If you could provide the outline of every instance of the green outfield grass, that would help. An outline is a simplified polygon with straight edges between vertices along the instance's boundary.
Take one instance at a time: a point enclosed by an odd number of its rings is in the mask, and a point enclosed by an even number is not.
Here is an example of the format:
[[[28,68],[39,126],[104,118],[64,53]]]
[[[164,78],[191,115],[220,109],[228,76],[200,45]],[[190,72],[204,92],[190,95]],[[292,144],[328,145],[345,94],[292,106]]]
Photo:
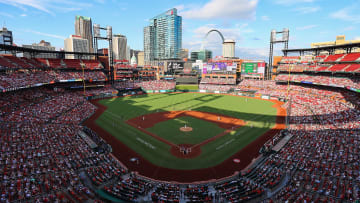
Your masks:
[[[176,85],[176,89],[181,90],[198,90],[199,89],[198,85]]]
[[[219,164],[238,151],[272,128],[275,124],[277,109],[270,107],[274,104],[269,101],[225,95],[213,94],[191,93],[171,93],[167,94],[152,94],[137,96],[105,99],[98,102],[108,107],[106,111],[96,120],[96,123],[139,154],[154,164],[167,168],[180,169],[195,169],[211,167]],[[248,123],[239,129],[203,146],[201,155],[192,159],[182,159],[175,157],[169,152],[170,146],[146,134],[131,126],[127,125],[124,121],[144,114],[148,114],[163,111],[170,111],[174,110],[190,110],[217,113],[241,119]],[[219,134],[223,129],[212,123],[191,117],[182,117],[159,123],[148,130],[175,143],[198,143],[208,138]],[[191,127],[195,129],[189,136],[182,135],[178,128],[185,121],[191,123]]]
[[[214,136],[215,135],[219,134],[225,130],[225,129],[219,127],[213,123],[212,123],[192,117],[186,116],[158,123],[154,127],[146,129],[149,131],[156,134],[166,139],[175,144],[197,144]],[[185,124],[193,128],[193,131],[189,132],[185,132],[179,131],[179,128],[184,126]]]

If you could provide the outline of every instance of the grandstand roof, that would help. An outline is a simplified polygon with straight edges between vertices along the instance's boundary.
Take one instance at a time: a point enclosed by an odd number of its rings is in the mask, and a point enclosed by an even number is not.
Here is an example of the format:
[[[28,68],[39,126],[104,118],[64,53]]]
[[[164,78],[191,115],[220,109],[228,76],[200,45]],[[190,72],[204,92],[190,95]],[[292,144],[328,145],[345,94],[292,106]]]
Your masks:
[[[307,48],[289,49],[284,49],[282,50],[285,56],[286,54],[293,52],[298,52],[301,54],[299,55],[304,55],[305,52],[312,52],[316,54],[317,56],[322,51],[327,51],[331,54],[332,54],[336,51],[334,50],[341,49],[346,50],[347,53],[351,53],[351,49],[356,47],[360,47],[360,43],[348,43],[350,44],[336,45],[328,46],[311,48]]]

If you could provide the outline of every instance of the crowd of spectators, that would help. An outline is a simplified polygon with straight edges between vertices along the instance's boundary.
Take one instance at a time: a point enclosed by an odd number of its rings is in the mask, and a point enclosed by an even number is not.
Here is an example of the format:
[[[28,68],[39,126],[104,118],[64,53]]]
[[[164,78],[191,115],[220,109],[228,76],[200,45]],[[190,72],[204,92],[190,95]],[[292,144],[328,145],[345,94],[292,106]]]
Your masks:
[[[289,99],[288,106],[288,116],[289,120],[288,133],[293,136],[280,151],[265,157],[259,164],[231,180],[213,185],[216,190],[215,196],[209,193],[208,185],[186,186],[182,198],[180,186],[169,184],[154,184],[132,175],[124,179],[128,172],[107,150],[100,153],[93,151],[82,138],[77,135],[81,129],[97,144],[106,144],[95,132],[81,126],[81,122],[95,112],[96,108],[81,95],[82,91],[55,91],[50,88],[40,87],[1,93],[0,106],[0,202],[22,201],[29,202],[84,201],[98,198],[91,187],[86,186],[79,175],[82,170],[95,187],[100,187],[108,194],[125,201],[136,201],[140,197],[148,195],[153,201],[178,202],[183,198],[188,201],[207,202],[214,202],[225,199],[232,202],[252,200],[258,198],[266,198],[265,193],[279,187],[280,191],[265,200],[269,202],[287,201],[291,202],[296,201],[354,201],[360,199],[359,147],[360,139],[360,108],[359,94],[341,90],[322,87],[280,84],[274,81],[244,80],[237,85],[220,85],[200,84],[199,89],[226,92],[232,88]],[[33,84],[39,81],[50,81],[58,77],[55,71],[34,71],[0,74],[0,84],[2,88]],[[114,88],[141,87],[146,90],[154,90],[175,89],[175,82],[159,81],[141,81],[137,82],[116,83]],[[317,83],[334,84],[348,86],[352,82],[359,87],[359,79],[341,80],[335,77],[295,75],[292,80],[310,80]],[[114,91],[112,87],[86,90],[95,94],[103,92]],[[89,72],[89,78],[96,77],[97,72]],[[279,75],[277,80],[283,80],[288,75]],[[61,72],[63,78],[67,78],[69,72]]]
[[[234,78],[202,78],[200,82],[200,84],[212,84],[229,85],[235,85],[236,83],[236,79]]]
[[[144,196],[150,192],[150,190],[155,186],[149,182],[143,180],[133,176],[126,179],[117,182],[108,186],[104,187],[105,192],[119,199],[130,202],[136,201],[139,197]]]
[[[88,86],[85,90],[86,91],[86,95],[92,95],[107,94],[111,94],[115,93],[115,94],[119,91],[110,86],[105,85],[104,87],[98,86],[100,87],[93,87],[89,88]],[[80,90],[83,91],[83,89]]]
[[[117,81],[113,84],[114,88],[121,90],[132,89],[140,87],[134,83],[138,83],[138,81],[126,80],[124,81]]]
[[[185,188],[184,192],[185,198],[187,201],[188,202],[204,202],[208,203],[209,202],[213,202],[213,194],[210,193],[207,185],[195,186],[197,185],[189,185]]]
[[[154,202],[180,202],[181,190],[179,186],[178,185],[170,184],[158,184],[156,187],[155,191],[151,194],[151,200]]]
[[[91,177],[96,177],[95,171],[101,169],[101,177],[105,176],[102,172],[109,171],[106,175],[113,173],[115,177],[125,172],[119,162],[108,153],[98,153],[92,150],[77,134],[82,128],[79,124],[95,111],[95,107],[76,92],[60,91],[40,87],[5,93],[0,98],[0,151],[0,202],[23,201],[29,202],[84,201],[88,199],[96,199],[96,194],[82,183],[78,170],[84,169],[93,170]],[[90,136],[97,144],[100,139],[94,134]]]
[[[221,200],[225,198],[227,201],[234,202],[243,202],[251,200],[261,196],[264,192],[264,190],[260,185],[249,180],[247,180],[243,178],[236,178],[238,179],[231,180],[223,183],[217,184],[213,187],[218,191],[216,195],[216,200]]]
[[[32,86],[39,83],[48,83],[51,81],[55,80],[54,73],[53,71],[25,70],[21,70],[23,71],[19,71],[0,74],[0,89],[4,89],[22,87]]]
[[[83,127],[83,131],[97,146],[97,148],[95,150],[100,153],[107,153],[112,151],[111,146],[104,140],[95,132],[91,129],[85,126]]]
[[[291,74],[289,79],[289,75],[281,74],[277,76],[275,80],[278,81],[289,81],[287,80],[294,81],[302,81],[321,84],[328,86],[353,87],[351,88],[360,89],[360,79],[358,78],[338,77],[322,76],[302,75],[297,75]]]
[[[81,79],[85,78],[85,80],[102,81],[106,80],[107,77],[105,75],[102,71],[87,71],[85,72],[55,72],[55,80],[66,80],[77,79]]]
[[[159,80],[151,80],[149,81],[142,81],[135,83],[135,87],[140,87],[145,90],[170,90],[175,89],[176,83],[174,82]]]
[[[359,148],[357,145],[360,141],[360,116],[359,103],[357,102],[358,94],[354,93],[346,92],[342,90],[327,90],[322,88],[306,87],[294,85],[289,85],[290,91],[287,90],[287,85],[280,85],[272,82],[252,81],[244,81],[241,85],[246,88],[254,90],[258,93],[274,95],[284,97],[288,94],[292,102],[291,104],[289,132],[293,137],[284,147],[280,152],[267,158],[268,161],[281,165],[283,173],[287,173],[291,174],[289,184],[285,187],[269,201],[310,201],[353,201],[360,198],[358,180],[360,180],[360,174],[358,173],[359,165],[357,161]],[[265,168],[263,163],[262,167]]]
[[[14,71],[6,73],[0,73],[0,89],[16,88],[33,86],[37,84],[47,84],[54,81],[59,80],[66,80],[83,79],[85,75],[85,80],[98,81],[105,81],[107,78],[103,72],[99,71],[90,71],[84,72],[57,72],[50,70],[38,70],[32,69],[34,70],[24,70]]]
[[[97,60],[64,59],[57,59],[35,58],[17,57],[10,55],[2,55],[4,56],[0,56],[0,70],[3,69],[32,69],[48,67],[53,69],[54,68],[78,69],[98,69],[103,68],[102,64]]]
[[[217,91],[223,92],[227,92],[236,87],[235,85],[218,85],[204,84],[200,84],[199,87],[200,90]]]

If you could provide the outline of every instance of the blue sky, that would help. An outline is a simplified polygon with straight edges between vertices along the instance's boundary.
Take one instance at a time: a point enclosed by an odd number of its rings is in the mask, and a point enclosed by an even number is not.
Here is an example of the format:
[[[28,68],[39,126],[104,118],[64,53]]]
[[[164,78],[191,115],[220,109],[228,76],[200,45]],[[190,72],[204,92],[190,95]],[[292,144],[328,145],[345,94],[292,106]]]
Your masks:
[[[290,28],[289,48],[299,48],[310,47],[310,42],[334,41],[336,35],[345,34],[347,40],[360,39],[360,14],[356,11],[360,10],[360,0],[347,0],[343,1],[335,0],[199,0],[195,1],[185,0],[85,0],[81,1],[61,0],[0,0],[0,20],[1,26],[5,23],[7,28],[13,31],[15,43],[19,45],[37,42],[43,39],[60,49],[65,45],[63,39],[74,33],[74,23],[75,15],[91,16],[93,22],[102,25],[112,25],[113,33],[126,34],[130,48],[143,50],[143,27],[148,24],[147,20],[173,7],[178,8],[178,14],[183,16],[183,47],[192,50],[200,49],[204,36],[208,30],[215,28],[221,31],[225,38],[236,40],[236,56],[243,58],[264,58],[268,57],[270,33],[272,29],[282,30],[284,28]],[[216,33],[211,33],[206,40],[205,47],[213,51],[215,55],[221,55],[221,39]],[[282,45],[275,45],[276,53],[280,54]]]

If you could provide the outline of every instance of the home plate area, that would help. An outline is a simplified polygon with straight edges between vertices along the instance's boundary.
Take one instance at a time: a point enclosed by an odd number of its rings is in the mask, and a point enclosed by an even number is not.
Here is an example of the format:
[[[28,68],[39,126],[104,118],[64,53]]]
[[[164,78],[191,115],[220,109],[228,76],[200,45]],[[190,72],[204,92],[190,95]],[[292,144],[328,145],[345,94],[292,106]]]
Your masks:
[[[196,111],[168,111],[166,112],[159,112],[151,114],[142,115],[128,120],[127,123],[132,126],[161,141],[171,146],[171,154],[179,158],[187,159],[196,157],[201,154],[201,146],[205,145],[217,139],[246,124],[243,120],[236,118],[219,114],[206,112]],[[190,117],[208,122],[214,123],[218,127],[222,129],[219,133],[194,143],[178,143],[174,140],[170,140],[165,138],[159,134],[155,133],[154,131],[150,132],[150,128],[163,122],[173,120],[182,117]],[[189,136],[198,136],[194,134],[193,130],[198,130],[203,126],[195,126],[191,123],[186,123],[177,129],[182,132]],[[164,128],[169,126],[164,124]],[[193,133],[192,135],[186,133]]]

